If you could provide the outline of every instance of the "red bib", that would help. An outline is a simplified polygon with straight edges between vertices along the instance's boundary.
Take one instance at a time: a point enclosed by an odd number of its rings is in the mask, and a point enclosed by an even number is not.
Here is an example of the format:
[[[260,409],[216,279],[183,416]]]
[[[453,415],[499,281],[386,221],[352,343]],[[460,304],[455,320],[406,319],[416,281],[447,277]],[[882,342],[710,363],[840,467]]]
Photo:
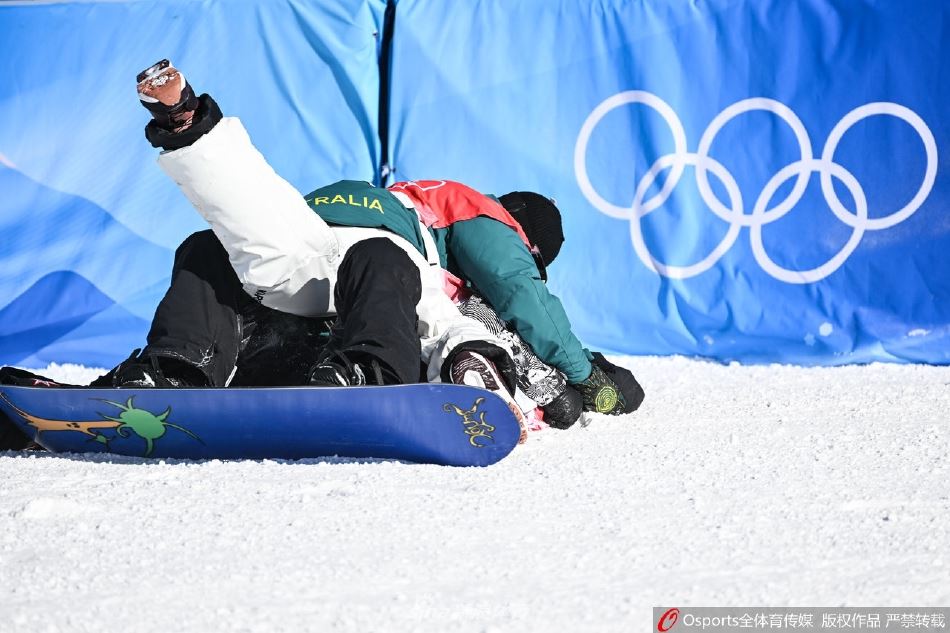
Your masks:
[[[456,222],[468,220],[481,216],[486,216],[501,222],[514,229],[527,247],[531,250],[531,245],[521,226],[501,204],[479,192],[458,182],[442,180],[421,180],[395,183],[387,188],[391,191],[403,193],[412,200],[421,221],[426,227],[445,228]]]

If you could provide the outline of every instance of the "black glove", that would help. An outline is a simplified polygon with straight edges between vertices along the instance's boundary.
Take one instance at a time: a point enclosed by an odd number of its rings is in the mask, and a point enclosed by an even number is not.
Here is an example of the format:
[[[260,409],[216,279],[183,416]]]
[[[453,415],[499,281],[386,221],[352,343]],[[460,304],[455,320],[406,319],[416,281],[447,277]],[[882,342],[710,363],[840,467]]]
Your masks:
[[[621,367],[614,365],[605,359],[601,353],[595,351],[593,363],[603,371],[618,388],[625,404],[624,413],[630,413],[637,410],[641,404],[645,395],[643,389],[630,371]]]
[[[626,404],[618,386],[610,379],[598,365],[593,364],[590,376],[582,382],[573,385],[583,397],[583,411],[592,411],[612,415],[618,415],[625,412]]]
[[[169,150],[176,150],[190,145],[212,129],[222,118],[222,113],[218,105],[208,94],[202,94],[198,99],[198,106],[191,126],[181,132],[175,133],[164,128],[154,119],[146,125],[145,134],[147,139],[153,147]]]
[[[544,422],[553,428],[566,429],[570,427],[579,419],[584,407],[584,400],[579,391],[570,385],[565,385],[565,390],[542,408],[544,415]]]

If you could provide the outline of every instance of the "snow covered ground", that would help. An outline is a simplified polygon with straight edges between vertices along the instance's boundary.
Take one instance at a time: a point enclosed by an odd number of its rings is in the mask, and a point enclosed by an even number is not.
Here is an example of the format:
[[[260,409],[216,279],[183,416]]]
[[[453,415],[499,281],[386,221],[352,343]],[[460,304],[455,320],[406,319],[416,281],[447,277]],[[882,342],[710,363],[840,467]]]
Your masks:
[[[641,631],[650,626],[651,606],[950,605],[950,368],[884,365],[823,369],[723,366],[677,358],[622,358],[648,390],[642,410],[624,419],[597,417],[588,428],[541,432],[493,468],[467,469],[355,460],[162,462],[137,459],[0,453],[0,630],[5,631]],[[99,373],[53,366],[56,379],[84,381]]]

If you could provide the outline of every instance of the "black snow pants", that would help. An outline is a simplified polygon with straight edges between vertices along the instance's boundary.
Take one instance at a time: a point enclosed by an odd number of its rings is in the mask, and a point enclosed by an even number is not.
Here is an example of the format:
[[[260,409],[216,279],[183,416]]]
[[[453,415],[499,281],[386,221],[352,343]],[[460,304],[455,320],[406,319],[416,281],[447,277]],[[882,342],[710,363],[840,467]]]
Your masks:
[[[340,265],[334,296],[338,317],[302,317],[272,310],[258,303],[243,290],[223,247],[211,229],[190,235],[176,251],[170,286],[158,307],[142,354],[179,360],[198,369],[211,386],[289,386],[306,384],[310,368],[327,349],[358,359],[373,356],[402,384],[420,380],[420,351],[416,307],[421,296],[419,270],[399,247],[385,238],[368,239],[350,248]]]

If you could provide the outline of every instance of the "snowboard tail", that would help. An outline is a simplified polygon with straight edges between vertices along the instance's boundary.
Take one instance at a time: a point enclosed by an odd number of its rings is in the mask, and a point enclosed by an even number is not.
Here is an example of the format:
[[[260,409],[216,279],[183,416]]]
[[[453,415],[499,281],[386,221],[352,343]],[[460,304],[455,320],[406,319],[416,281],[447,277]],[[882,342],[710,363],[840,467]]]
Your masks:
[[[489,391],[463,385],[437,383],[375,387],[316,388],[312,387],[151,389],[82,388],[0,385],[0,408],[24,433],[46,449],[56,452],[105,453],[154,458],[207,459],[294,459],[333,456],[390,459],[458,466],[487,466],[505,457],[517,444],[521,430],[516,417],[500,397]]]

